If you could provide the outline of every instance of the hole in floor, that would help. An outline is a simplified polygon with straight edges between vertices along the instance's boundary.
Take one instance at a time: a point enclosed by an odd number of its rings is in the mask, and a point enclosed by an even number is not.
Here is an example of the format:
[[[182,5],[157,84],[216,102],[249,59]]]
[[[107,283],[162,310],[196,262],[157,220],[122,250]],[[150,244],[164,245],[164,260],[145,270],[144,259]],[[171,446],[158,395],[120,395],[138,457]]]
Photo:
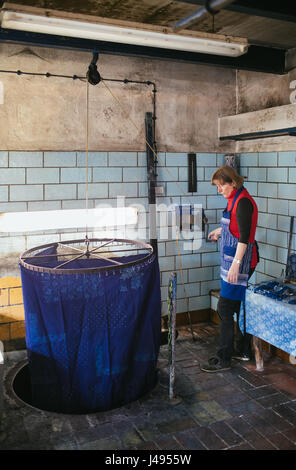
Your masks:
[[[29,368],[29,364],[26,364],[20,368],[16,373],[12,381],[12,388],[14,393],[23,403],[27,404],[32,407],[39,409],[38,407],[34,406],[31,390],[31,381]]]
[[[61,414],[70,414],[75,415],[88,414],[88,411],[83,411],[76,412],[72,410],[68,411],[43,407],[37,405],[34,401],[32,394],[32,388],[30,372],[29,364],[27,363],[16,372],[12,380],[12,388],[14,393],[21,402],[34,408],[38,410],[43,411],[51,412]]]
[[[30,372],[29,363],[24,363],[16,372],[12,379],[11,386],[14,394],[23,404],[28,405],[33,408],[41,411],[45,411],[53,413],[63,414],[80,415],[95,413],[102,411],[109,411],[107,410],[84,410],[82,411],[53,409],[38,405],[34,400],[32,394],[32,388]],[[121,406],[130,404],[133,402],[129,402],[110,409],[113,410]],[[157,375],[153,389],[157,385],[158,381],[158,373]],[[146,396],[149,396],[149,392],[141,397],[142,399]]]

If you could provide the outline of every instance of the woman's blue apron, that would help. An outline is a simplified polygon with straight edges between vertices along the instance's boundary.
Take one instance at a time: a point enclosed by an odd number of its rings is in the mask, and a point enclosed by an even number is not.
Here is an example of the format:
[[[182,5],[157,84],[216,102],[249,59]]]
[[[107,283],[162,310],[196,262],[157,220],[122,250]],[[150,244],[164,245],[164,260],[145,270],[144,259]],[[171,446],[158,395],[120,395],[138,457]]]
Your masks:
[[[220,296],[223,297],[234,300],[244,300],[248,281],[252,255],[253,251],[253,243],[248,243],[246,251],[239,269],[239,273],[237,283],[231,284],[226,280],[237,249],[238,239],[232,235],[229,229],[230,223],[231,212],[238,197],[244,188],[242,186],[237,192],[233,200],[232,206],[228,212],[227,208],[223,211],[223,215],[221,221],[221,225],[222,229],[220,243],[221,265],[220,271],[221,283],[221,287]]]

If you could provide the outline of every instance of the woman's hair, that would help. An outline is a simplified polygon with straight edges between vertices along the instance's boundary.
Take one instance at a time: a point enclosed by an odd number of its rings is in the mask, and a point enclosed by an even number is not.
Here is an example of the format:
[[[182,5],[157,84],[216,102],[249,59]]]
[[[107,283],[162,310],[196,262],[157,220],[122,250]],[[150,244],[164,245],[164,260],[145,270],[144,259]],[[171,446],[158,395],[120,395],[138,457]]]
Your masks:
[[[217,181],[221,184],[230,183],[234,183],[235,189],[239,189],[243,186],[244,180],[242,176],[238,174],[234,168],[228,165],[224,165],[217,169],[213,174],[211,178],[211,184],[214,185]]]

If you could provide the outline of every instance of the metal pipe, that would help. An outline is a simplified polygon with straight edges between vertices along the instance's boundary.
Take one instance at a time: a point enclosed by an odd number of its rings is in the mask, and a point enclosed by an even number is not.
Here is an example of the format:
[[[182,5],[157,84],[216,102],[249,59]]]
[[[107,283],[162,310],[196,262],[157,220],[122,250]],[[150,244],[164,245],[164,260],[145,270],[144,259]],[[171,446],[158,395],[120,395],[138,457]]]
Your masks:
[[[187,17],[180,20],[174,25],[172,27],[173,31],[178,31],[187,28],[192,25],[200,22],[206,18],[208,14],[212,12],[212,14],[216,13],[222,9],[226,6],[234,2],[236,0],[211,0],[206,3],[208,3],[207,7],[203,7],[198,10]]]
[[[175,385],[175,350],[176,328],[176,301],[177,279],[177,272],[172,272],[170,276],[168,290],[168,339],[170,372],[169,383],[169,397],[172,401],[175,397],[174,387]]]

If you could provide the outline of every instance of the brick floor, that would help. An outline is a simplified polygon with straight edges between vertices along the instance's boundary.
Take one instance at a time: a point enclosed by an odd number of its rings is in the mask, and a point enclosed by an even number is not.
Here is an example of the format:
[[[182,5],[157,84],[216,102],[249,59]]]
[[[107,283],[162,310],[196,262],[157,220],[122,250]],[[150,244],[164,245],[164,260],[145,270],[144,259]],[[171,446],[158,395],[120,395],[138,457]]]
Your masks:
[[[272,357],[265,363],[263,372],[256,371],[254,363],[241,363],[234,360],[232,370],[211,374],[200,371],[199,363],[215,353],[218,340],[218,329],[216,325],[204,323],[193,325],[197,340],[193,341],[189,329],[180,328],[176,348],[176,376],[175,389],[177,400],[171,403],[168,397],[169,378],[168,373],[168,353],[167,346],[162,346],[159,355],[159,383],[149,395],[118,409],[85,415],[69,415],[45,412],[30,406],[16,398],[11,389],[11,377],[22,361],[26,359],[26,351],[16,351],[7,354],[4,366],[4,411],[0,428],[0,450],[132,450],[151,451],[170,450],[176,452],[191,450],[296,450],[296,366],[285,363],[278,357]]]

